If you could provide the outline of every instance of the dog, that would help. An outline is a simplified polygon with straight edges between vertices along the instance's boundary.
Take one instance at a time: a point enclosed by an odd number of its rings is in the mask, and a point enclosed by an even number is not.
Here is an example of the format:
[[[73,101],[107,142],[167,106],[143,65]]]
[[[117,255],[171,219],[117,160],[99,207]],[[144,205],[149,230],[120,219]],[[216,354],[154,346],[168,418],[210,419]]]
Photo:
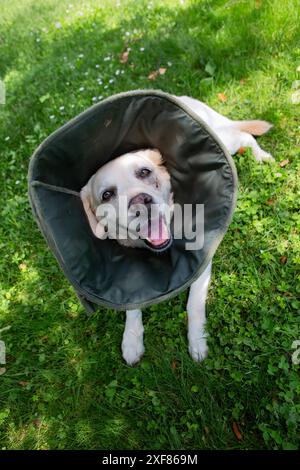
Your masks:
[[[157,205],[168,209],[172,214],[173,198],[170,176],[163,162],[163,157],[157,149],[141,149],[118,157],[104,165],[91,177],[80,193],[84,209],[91,228],[95,236],[101,239],[106,236],[117,239],[119,243],[125,246],[135,248],[148,248],[158,253],[168,249],[173,240],[170,228],[170,220],[163,211],[157,211],[153,216],[151,208]],[[257,162],[272,161],[274,157],[262,149],[253,136],[259,136],[265,133],[273,126],[269,123],[261,120],[235,121],[221,115],[202,102],[186,96],[175,97],[198,115],[213,130],[230,154],[234,155],[241,147],[250,147]],[[191,286],[187,302],[189,354],[196,361],[202,361],[208,354],[207,344],[205,305],[211,274],[212,262]],[[122,343],[122,355],[128,365],[135,365],[144,354],[142,312],[138,309],[126,311],[126,320]],[[109,215],[104,219],[98,211],[109,206],[113,208],[114,218],[120,219],[126,215],[125,236],[120,237],[115,233],[111,233]],[[129,224],[133,222],[144,208],[146,215],[139,227],[139,236],[134,238],[127,236]],[[127,200],[126,204],[120,210],[120,200],[123,196]],[[148,227],[151,219],[151,231]]]

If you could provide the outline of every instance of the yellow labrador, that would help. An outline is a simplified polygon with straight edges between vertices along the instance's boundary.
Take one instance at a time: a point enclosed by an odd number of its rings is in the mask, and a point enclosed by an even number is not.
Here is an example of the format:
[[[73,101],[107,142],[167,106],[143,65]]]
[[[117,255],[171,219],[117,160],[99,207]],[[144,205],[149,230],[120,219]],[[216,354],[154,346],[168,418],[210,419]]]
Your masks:
[[[163,163],[163,157],[157,149],[143,149],[120,156],[101,167],[90,179],[81,191],[81,197],[91,229],[96,237],[101,238],[108,236],[116,239],[123,245],[136,248],[146,247],[158,253],[168,249],[172,241],[170,225],[173,209],[173,198],[170,177]],[[202,118],[214,131],[230,153],[235,154],[240,147],[250,147],[258,163],[274,159],[260,147],[253,136],[262,135],[271,128],[271,124],[264,121],[233,121],[219,114],[200,101],[187,97],[178,97],[182,102]],[[205,329],[205,304],[211,272],[211,262],[204,272],[191,286],[187,305],[189,353],[195,361],[202,361],[208,353]],[[122,344],[123,357],[128,364],[132,365],[139,361],[144,351],[142,314],[141,310],[128,310],[126,314],[126,322]],[[123,228],[122,235],[113,228],[118,224]],[[137,229],[134,236],[130,236],[130,225]],[[135,224],[137,217],[139,217],[139,223]],[[141,220],[141,212],[145,213]],[[157,206],[159,210],[152,210]]]

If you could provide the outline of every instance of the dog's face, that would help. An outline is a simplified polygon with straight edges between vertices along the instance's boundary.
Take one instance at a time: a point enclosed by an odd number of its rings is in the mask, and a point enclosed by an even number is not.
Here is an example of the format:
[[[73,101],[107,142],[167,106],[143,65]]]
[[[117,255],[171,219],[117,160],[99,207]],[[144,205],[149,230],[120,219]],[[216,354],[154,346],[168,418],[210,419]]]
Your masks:
[[[125,246],[138,247],[147,247],[154,251],[163,251],[169,247],[172,241],[170,229],[170,222],[173,204],[173,196],[171,191],[170,176],[162,161],[162,156],[158,150],[149,149],[128,153],[113,160],[101,167],[90,179],[81,191],[81,196],[86,214],[93,232],[97,237],[102,239],[107,237],[116,239]],[[122,229],[115,230],[116,225]]]

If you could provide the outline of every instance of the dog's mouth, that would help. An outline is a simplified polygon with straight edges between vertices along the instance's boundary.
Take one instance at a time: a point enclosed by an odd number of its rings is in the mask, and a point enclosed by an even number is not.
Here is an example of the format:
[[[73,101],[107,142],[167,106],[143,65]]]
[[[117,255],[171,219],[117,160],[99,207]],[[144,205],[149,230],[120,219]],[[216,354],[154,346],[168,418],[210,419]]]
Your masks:
[[[159,245],[155,243],[155,244],[146,239],[144,241],[146,247],[152,251],[159,253],[166,251],[171,245],[173,241],[173,237],[171,235],[170,238],[167,240],[166,240],[160,244]]]
[[[146,247],[152,251],[159,253],[164,251],[168,249],[171,245],[173,241],[172,235],[167,225],[165,217],[161,213],[158,218],[154,220],[149,221],[146,237],[145,235],[143,239]]]

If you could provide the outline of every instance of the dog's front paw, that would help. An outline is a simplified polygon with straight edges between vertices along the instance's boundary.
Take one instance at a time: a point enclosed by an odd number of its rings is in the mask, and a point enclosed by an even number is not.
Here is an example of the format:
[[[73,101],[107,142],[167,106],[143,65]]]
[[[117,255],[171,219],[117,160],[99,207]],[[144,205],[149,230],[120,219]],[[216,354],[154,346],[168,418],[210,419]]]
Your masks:
[[[275,161],[274,157],[269,153],[264,151],[265,150],[260,149],[260,150],[255,152],[254,155],[257,162],[262,163],[268,161]]]
[[[194,361],[199,362],[200,362],[206,358],[208,354],[208,348],[206,338],[206,334],[204,333],[201,335],[189,335],[189,352]]]
[[[128,365],[133,365],[139,362],[144,353],[143,334],[143,329],[139,329],[139,331],[134,330],[129,328],[129,330],[125,329],[122,342],[122,354],[124,359]]]

